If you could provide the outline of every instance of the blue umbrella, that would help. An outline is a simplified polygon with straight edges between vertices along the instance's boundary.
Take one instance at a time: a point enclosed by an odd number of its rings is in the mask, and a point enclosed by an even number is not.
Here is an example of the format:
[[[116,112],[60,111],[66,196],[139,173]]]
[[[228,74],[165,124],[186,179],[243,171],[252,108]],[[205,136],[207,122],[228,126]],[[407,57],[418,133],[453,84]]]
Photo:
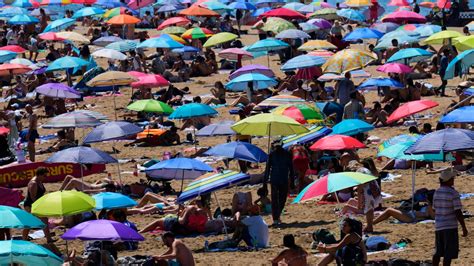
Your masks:
[[[329,102],[316,102],[316,107],[317,107],[327,116],[329,116],[333,114],[336,114],[336,121],[338,122],[342,120],[342,116],[344,111],[344,107],[338,103],[336,102],[331,102],[333,101]]]
[[[368,28],[356,28],[355,30],[344,36],[343,40],[346,41],[353,41],[361,39],[377,39],[381,38],[384,34],[381,32],[377,30]]]
[[[95,6],[96,5],[111,9],[111,8],[120,7],[127,7],[126,3],[122,3],[121,0],[98,0],[95,2]],[[132,13],[134,11],[133,9]]]
[[[376,89],[380,87],[403,88],[405,86],[403,84],[396,80],[389,78],[370,78],[365,81],[361,84],[359,85],[357,89],[361,89],[365,90]]]
[[[75,20],[71,18],[61,18],[63,19],[59,19],[52,22],[44,29],[43,33],[51,32],[55,32],[63,30],[75,24],[76,20]]]
[[[282,31],[275,36],[275,38],[280,39],[308,39],[311,37],[305,32],[300,30],[294,29],[290,29]]]
[[[51,71],[64,70],[74,68],[78,68],[89,65],[89,62],[82,59],[78,57],[65,56],[54,61],[47,67],[46,71]]]
[[[247,50],[251,52],[271,51],[275,51],[287,48],[289,45],[283,41],[272,38],[268,38],[263,40],[258,41],[253,44],[249,46]]]
[[[459,70],[459,75],[465,74],[469,72],[469,68],[474,64],[474,49],[470,49],[470,50],[463,51],[463,52],[459,54],[449,63],[444,76],[444,79],[453,79],[455,76],[456,70]]]
[[[35,17],[24,14],[19,14],[21,15],[16,15],[12,17],[12,18],[8,20],[8,24],[17,25],[23,25],[34,24],[39,22],[39,19]]]
[[[92,148],[81,146],[75,147],[66,149],[55,153],[44,161],[47,163],[67,163],[90,164],[99,164],[118,163],[118,161],[105,152]]]
[[[107,37],[102,37],[97,39],[93,41],[93,44],[99,46],[106,46],[112,43],[123,41],[125,41],[121,38],[116,36],[105,36]]]
[[[305,144],[313,142],[325,136],[329,135],[332,131],[330,128],[321,126],[313,126],[308,129],[310,131],[300,134],[287,136],[283,138],[282,139],[283,144],[283,148],[287,149],[292,146],[298,144]]]
[[[231,9],[249,10],[254,10],[258,9],[251,3],[242,1],[235,1],[237,2],[233,2],[228,5]]]
[[[219,156],[246,161],[252,162],[259,163],[267,161],[267,154],[262,150],[258,147],[254,145],[247,142],[237,142],[232,142],[221,144],[213,147],[204,153],[205,155],[214,156]]]
[[[173,12],[181,9],[183,8],[173,5],[164,5],[160,7],[157,12],[162,13],[169,12]]]
[[[305,4],[297,2],[290,2],[292,3],[288,3],[281,7],[289,9],[296,11],[297,11],[301,8],[305,6]]]
[[[299,23],[300,28],[305,32],[314,32],[319,30],[320,28],[315,25],[309,23],[303,22],[305,23]]]
[[[439,130],[428,134],[421,137],[415,144],[405,151],[405,154],[419,154],[436,153],[443,152],[443,153],[461,150],[465,150],[474,149],[474,131],[463,129],[449,128],[447,129]]]
[[[106,123],[96,127],[91,132],[87,134],[83,140],[84,143],[91,143],[122,139],[128,137],[135,135],[143,131],[142,128],[131,123],[123,121],[112,121],[107,123]]]
[[[0,265],[13,265],[14,263],[24,265],[47,266],[58,266],[63,264],[63,260],[48,249],[42,246],[28,241],[20,240],[9,240],[5,241],[0,241]]]
[[[441,118],[440,123],[474,123],[474,106],[465,106],[454,110],[447,114]]]
[[[13,59],[17,56],[17,53],[5,50],[0,50],[0,63],[3,63],[9,61]]]
[[[274,79],[259,73],[248,73],[237,77],[228,82],[225,86],[228,90],[235,91],[245,91],[248,87],[250,81],[253,85],[253,89],[257,90],[260,89],[264,89],[275,86],[279,83]]]
[[[286,2],[283,0],[257,0],[256,3],[256,5],[273,4],[284,3]]]
[[[404,64],[408,65],[408,63],[420,61],[421,60],[430,58],[433,54],[432,53],[420,48],[407,48],[398,51],[390,57],[387,61],[387,63],[394,62],[404,63]]]
[[[232,10],[229,6],[223,3],[215,1],[207,1],[202,3],[205,7],[211,10],[218,12],[224,12]]]
[[[234,121],[222,121],[220,122],[208,125],[202,128],[198,131],[196,132],[196,136],[220,136],[231,135],[235,135],[236,133],[235,131],[231,129],[231,127],[234,123]]]
[[[211,116],[218,114],[218,112],[214,109],[208,105],[199,103],[191,103],[180,106],[169,116],[169,119],[173,120],[174,119],[186,119],[198,117]]]
[[[140,43],[137,47],[138,48],[162,48],[171,49],[180,48],[184,47],[184,45],[171,39],[172,38],[161,37],[157,37],[159,38],[152,38],[144,41]]]
[[[468,88],[470,89],[466,89],[463,93],[465,95],[471,96],[469,95],[474,95],[474,88]]]
[[[85,7],[75,12],[72,18],[76,19],[78,18],[92,16],[100,15],[105,13],[105,10],[101,8],[93,7]]]
[[[198,48],[191,46],[185,46],[181,48],[178,48],[172,49],[172,52],[177,53],[196,53],[200,51],[199,48]]]
[[[16,15],[27,14],[28,14],[28,12],[25,8],[17,7],[8,7],[10,8],[6,8],[0,11],[0,17],[12,17]]]
[[[44,228],[45,224],[39,219],[35,216],[21,209],[13,207],[0,205],[0,217],[2,217],[0,220],[0,228]]]
[[[288,71],[313,67],[323,65],[326,61],[326,59],[322,57],[309,55],[302,55],[295,57],[287,61],[281,68],[282,71]]]
[[[372,25],[371,28],[372,28],[379,31],[383,33],[387,33],[396,30],[399,26],[398,24],[391,22],[383,22],[381,23],[377,23]]]
[[[419,36],[424,38],[432,35],[441,31],[442,31],[442,27],[438,25],[421,25],[415,29],[414,32],[415,32],[421,35]]]
[[[347,136],[358,135],[356,134],[367,132],[374,129],[374,126],[362,120],[358,119],[344,119],[333,127],[332,130],[332,134],[347,135]]]
[[[268,11],[272,10],[272,8],[270,7],[262,7],[264,8],[259,8],[252,12],[251,15],[253,17],[258,17],[262,14]]]
[[[132,207],[137,205],[137,202],[132,199],[129,197],[120,193],[108,192],[102,192],[92,196],[94,199],[96,204],[95,207],[96,210],[109,209],[114,209],[127,208]]]
[[[353,9],[341,9],[336,12],[337,15],[341,17],[345,18],[349,20],[363,22],[361,21],[365,21],[365,16],[360,12]]]
[[[185,158],[177,158],[173,159],[165,160],[153,165],[145,170],[146,175],[153,179],[157,180],[168,179],[166,180],[175,179],[182,179],[181,191],[182,191],[183,181],[185,179],[194,179],[208,172],[212,172],[213,168],[206,164],[200,161],[195,159]]]
[[[305,5],[299,8],[297,11],[301,13],[313,13],[318,10],[320,9],[320,7],[310,4],[306,4],[308,5]]]
[[[266,51],[253,52],[248,50],[249,48],[249,46],[244,46],[242,49],[251,53],[254,59],[264,56],[268,55],[268,52]]]
[[[15,0],[11,5],[11,6],[16,7],[25,8],[29,8],[33,7],[33,5],[30,0]]]
[[[378,50],[386,49],[392,46],[392,40],[395,39],[399,40],[401,44],[402,43],[409,43],[407,44],[418,43],[419,41],[419,39],[417,37],[406,35],[403,36],[391,38],[386,38],[382,37],[377,44],[374,49],[377,51]]]
[[[136,48],[137,48],[138,43],[136,41],[128,40],[122,40],[124,41],[119,41],[106,45],[105,48],[112,49],[122,52],[127,52]]]

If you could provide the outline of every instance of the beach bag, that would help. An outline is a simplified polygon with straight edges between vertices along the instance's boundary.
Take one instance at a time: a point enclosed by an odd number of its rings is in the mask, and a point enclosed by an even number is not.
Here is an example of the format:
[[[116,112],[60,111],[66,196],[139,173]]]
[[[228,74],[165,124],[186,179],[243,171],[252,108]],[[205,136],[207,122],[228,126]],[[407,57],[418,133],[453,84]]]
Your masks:
[[[390,243],[389,242],[385,237],[381,236],[370,236],[365,240],[365,244],[366,246],[368,251],[380,251],[388,249],[390,247]]]
[[[238,246],[238,242],[232,239],[227,239],[229,240],[226,240],[215,242],[209,244],[209,249],[212,250],[222,250],[231,248],[235,248]]]
[[[314,231],[312,235],[314,241],[318,243],[320,242],[326,244],[333,244],[337,243],[336,239],[333,233],[326,229],[319,229],[315,231]]]
[[[362,250],[359,246],[353,245],[348,245],[336,251],[336,261],[337,265],[350,266],[355,266],[364,265],[364,261],[363,260],[364,258]]]

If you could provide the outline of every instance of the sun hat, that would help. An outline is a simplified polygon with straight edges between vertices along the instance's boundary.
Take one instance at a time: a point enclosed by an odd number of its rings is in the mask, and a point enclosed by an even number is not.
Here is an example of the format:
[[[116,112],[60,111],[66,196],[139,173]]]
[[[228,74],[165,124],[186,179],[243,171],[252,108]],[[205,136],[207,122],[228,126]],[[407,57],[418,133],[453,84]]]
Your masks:
[[[439,179],[443,182],[446,182],[450,180],[456,176],[457,174],[456,170],[450,167],[451,168],[447,168],[441,171]]]

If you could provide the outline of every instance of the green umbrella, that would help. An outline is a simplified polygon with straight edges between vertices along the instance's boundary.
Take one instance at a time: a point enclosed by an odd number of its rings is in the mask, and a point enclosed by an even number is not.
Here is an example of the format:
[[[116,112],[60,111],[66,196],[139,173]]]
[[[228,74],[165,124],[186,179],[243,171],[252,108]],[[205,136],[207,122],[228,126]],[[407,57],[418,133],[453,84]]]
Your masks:
[[[63,261],[62,259],[49,250],[39,245],[35,244],[31,242],[20,240],[9,240],[5,241],[0,241],[0,265],[12,265],[15,263],[24,265],[47,266],[58,265],[62,265]]]
[[[270,17],[262,28],[262,30],[267,31],[273,32],[273,33],[277,34],[285,30],[292,29],[296,29],[295,25],[292,23],[284,19],[276,17]]]
[[[181,35],[185,32],[186,32],[186,29],[184,27],[174,26],[170,26],[172,27],[168,27],[160,31],[160,33],[168,34]]]
[[[139,100],[127,106],[127,109],[135,111],[142,112],[156,113],[169,115],[170,114],[174,111],[173,108],[168,105],[167,104],[160,101],[149,99],[145,100]]]
[[[66,191],[58,191],[46,194],[33,203],[32,208],[32,213],[38,216],[43,217],[58,217],[70,215],[78,214],[92,210],[95,206],[95,202],[93,198],[86,194],[75,190],[68,190]]]
[[[339,17],[337,14],[337,10],[332,8],[325,8],[318,10],[309,16],[312,18],[320,18],[328,20],[332,20],[339,19]]]
[[[220,44],[228,42],[234,40],[238,38],[238,36],[234,34],[226,32],[220,32],[210,37],[203,45],[204,48],[212,47]]]

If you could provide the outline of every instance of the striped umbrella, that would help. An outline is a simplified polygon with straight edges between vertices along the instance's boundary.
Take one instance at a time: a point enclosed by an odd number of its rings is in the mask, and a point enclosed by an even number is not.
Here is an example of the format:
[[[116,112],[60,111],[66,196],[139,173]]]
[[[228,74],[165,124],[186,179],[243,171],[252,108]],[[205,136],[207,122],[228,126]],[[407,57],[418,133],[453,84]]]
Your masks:
[[[273,108],[284,105],[289,105],[301,103],[305,103],[305,100],[301,98],[295,96],[289,95],[276,95],[266,99],[257,105],[258,107],[263,108]]]
[[[283,144],[283,148],[285,148],[285,149],[297,144],[304,144],[313,142],[317,140],[330,134],[332,131],[330,128],[322,126],[313,126],[311,127],[310,127],[308,132],[303,133],[289,136],[283,138],[282,140]]]
[[[138,44],[138,42],[130,40],[122,40],[124,41],[119,41],[111,43],[105,46],[105,48],[116,50],[120,52],[127,52],[136,48]]]
[[[81,128],[94,127],[103,123],[94,117],[90,115],[74,111],[69,113],[62,114],[55,117],[50,120],[44,125],[41,127],[50,129],[51,128]]]
[[[220,189],[226,188],[247,182],[250,180],[250,176],[247,174],[241,173],[234,171],[228,170],[218,173],[210,173],[203,175],[199,177],[188,185],[183,191],[178,198],[178,202],[182,203],[197,197],[203,194],[207,194],[216,191]]]
[[[181,36],[182,38],[189,39],[195,39],[206,38],[212,36],[214,33],[210,30],[205,28],[197,27],[196,28],[192,28],[184,32]]]
[[[67,5],[72,3],[72,1],[70,0],[44,0],[40,2],[40,5],[43,6],[62,5]]]

